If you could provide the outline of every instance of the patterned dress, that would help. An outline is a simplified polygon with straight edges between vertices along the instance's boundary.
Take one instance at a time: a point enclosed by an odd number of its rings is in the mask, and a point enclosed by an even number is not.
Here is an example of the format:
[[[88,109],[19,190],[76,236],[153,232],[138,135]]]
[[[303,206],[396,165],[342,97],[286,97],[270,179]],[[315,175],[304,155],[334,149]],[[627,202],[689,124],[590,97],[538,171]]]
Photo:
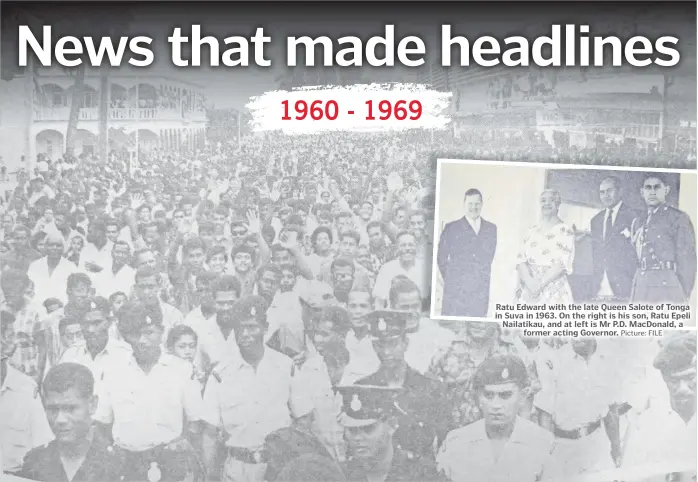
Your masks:
[[[522,248],[518,256],[517,264],[526,263],[534,279],[540,279],[555,265],[559,263],[565,268],[565,273],[544,287],[536,298],[523,287],[519,290],[517,298],[520,302],[535,303],[569,303],[573,302],[572,292],[567,277],[572,271],[575,248],[575,235],[573,229],[563,223],[547,228],[536,226],[531,228],[524,239]]]

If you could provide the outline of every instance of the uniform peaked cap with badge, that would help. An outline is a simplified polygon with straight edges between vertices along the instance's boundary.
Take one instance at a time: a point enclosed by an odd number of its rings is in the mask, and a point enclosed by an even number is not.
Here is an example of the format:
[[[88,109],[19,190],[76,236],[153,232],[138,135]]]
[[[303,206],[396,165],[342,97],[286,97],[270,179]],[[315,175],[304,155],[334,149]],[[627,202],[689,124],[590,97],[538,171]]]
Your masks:
[[[500,385],[510,383],[515,383],[521,388],[525,388],[528,384],[528,376],[525,364],[519,357],[511,355],[496,355],[486,359],[477,369],[473,377],[473,388],[476,390],[481,389],[488,385]]]

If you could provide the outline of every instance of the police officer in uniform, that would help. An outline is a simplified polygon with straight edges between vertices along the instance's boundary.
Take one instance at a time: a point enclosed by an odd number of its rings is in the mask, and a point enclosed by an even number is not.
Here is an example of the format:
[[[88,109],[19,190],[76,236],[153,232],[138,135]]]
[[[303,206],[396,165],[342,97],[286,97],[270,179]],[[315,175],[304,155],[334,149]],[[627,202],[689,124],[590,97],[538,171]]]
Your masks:
[[[525,400],[529,382],[525,364],[519,357],[510,355],[495,355],[485,360],[478,368],[473,378],[473,388],[484,418],[449,433],[441,448],[437,459],[439,468],[449,480],[454,482],[490,480],[520,482],[530,482],[543,480],[545,468],[549,463],[555,440],[551,433],[531,422],[518,416],[519,409]]]
[[[400,389],[376,386],[351,385],[339,387],[343,402],[343,411],[340,420],[345,429],[345,436],[348,446],[348,459],[344,466],[347,480],[359,482],[378,481],[384,482],[413,481],[425,482],[445,480],[437,470],[433,460],[425,457],[414,458],[398,446],[395,435],[399,427],[399,420],[404,419],[403,409],[398,408],[398,403]]]
[[[31,450],[24,459],[21,476],[33,480],[47,482],[99,482],[120,480],[122,475],[122,465],[111,444],[93,425],[92,416],[97,406],[97,399],[94,393],[95,380],[90,370],[82,365],[74,363],[63,363],[54,367],[49,371],[43,384],[44,405],[50,426],[55,436],[54,440],[48,444]]]
[[[108,430],[114,442],[114,449],[121,458],[125,473],[125,480],[137,482],[168,482],[203,479],[205,472],[203,465],[194,448],[199,442],[203,409],[199,383],[193,379],[190,365],[173,355],[162,352],[163,320],[139,300],[126,302],[117,313],[119,332],[133,350],[126,355],[112,358],[104,369],[102,379],[99,383],[99,402],[94,418],[102,430]]]
[[[204,434],[203,447],[210,476],[222,470],[221,479],[227,482],[264,482],[269,454],[264,449],[265,438],[273,432],[291,425],[292,420],[289,406],[295,385],[293,361],[285,355],[266,346],[264,340],[268,328],[266,300],[260,296],[248,296],[241,299],[234,305],[232,317],[236,322],[234,329],[234,339],[238,349],[217,365],[208,380],[204,393],[204,420],[207,424]],[[223,441],[227,454],[222,469],[218,465],[219,445]]]
[[[409,312],[390,310],[377,310],[368,315],[374,349],[381,363],[378,369],[375,373],[356,382],[355,384],[399,388],[396,408],[403,413],[398,430],[395,435],[395,441],[409,458],[428,457],[434,459],[438,443],[442,441],[449,429],[449,415],[443,394],[444,388],[440,382],[426,377],[412,368],[406,363],[405,356],[409,342],[407,331],[408,320],[414,315]]]
[[[640,192],[647,206],[647,213],[634,220],[631,231],[631,235],[636,247],[639,261],[639,267],[633,283],[631,301],[636,302],[659,303],[664,302],[685,303],[690,297],[695,284],[696,272],[696,244],[694,227],[687,214],[666,204],[666,197],[670,189],[660,175],[653,173],[645,178]]]
[[[696,471],[695,466],[697,432],[696,415],[697,386],[696,365],[696,333],[689,331],[677,331],[675,335],[663,342],[662,348],[654,360],[653,365],[660,372],[668,390],[668,401],[663,398],[651,399],[648,407],[629,428],[623,460],[623,467],[649,467],[646,472],[659,467],[672,472],[651,480],[678,481],[688,481],[695,480]]]

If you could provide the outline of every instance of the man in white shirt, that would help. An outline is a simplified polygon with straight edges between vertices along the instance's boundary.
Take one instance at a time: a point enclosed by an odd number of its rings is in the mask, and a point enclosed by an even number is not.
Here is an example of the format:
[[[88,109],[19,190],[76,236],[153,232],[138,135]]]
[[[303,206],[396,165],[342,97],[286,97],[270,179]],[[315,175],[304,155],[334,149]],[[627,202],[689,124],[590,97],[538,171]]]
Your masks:
[[[609,470],[620,464],[621,440],[618,409],[621,396],[617,391],[621,385],[619,369],[613,363],[613,354],[608,352],[608,340],[588,338],[574,338],[568,345],[560,349],[553,372],[553,385],[545,397],[540,392],[533,403],[542,411],[540,424],[554,433],[557,440],[556,452],[551,463],[550,473],[559,480],[566,480],[600,470]]]
[[[437,456],[438,467],[450,481],[457,482],[468,480],[488,480],[520,482],[542,481],[554,446],[554,436],[535,424],[518,416],[519,409],[524,400],[529,381],[525,365],[520,358],[510,355],[489,357],[479,366],[473,378],[473,389],[476,393],[484,418],[467,426],[450,431]]]
[[[209,288],[212,308],[214,312],[211,316],[207,317],[202,314],[198,319],[188,316],[185,322],[194,329],[198,336],[198,348],[195,357],[195,366],[200,372],[207,373],[225,358],[237,354],[233,330],[235,322],[233,307],[240,297],[241,291],[239,280],[232,275],[224,275],[211,282]],[[202,308],[208,314],[208,308]]]
[[[97,219],[91,221],[89,225],[88,241],[80,254],[80,268],[89,272],[94,281],[96,273],[111,269],[113,243],[109,241],[106,235],[106,225],[104,221]]]
[[[442,327],[428,317],[422,315],[422,298],[418,286],[411,280],[404,276],[400,275],[393,279],[390,290],[389,299],[390,309],[413,314],[412,321],[407,328],[409,343],[405,356],[407,364],[421,374],[426,374],[435,355],[441,350],[449,347],[455,338],[455,333],[448,329]]]
[[[173,306],[162,301],[159,297],[159,272],[150,266],[143,266],[136,271],[135,278],[134,292],[135,298],[142,302],[145,307],[151,312],[157,314],[163,321],[163,325],[165,329],[165,338],[171,328],[182,323],[184,318],[181,312]]]
[[[376,372],[381,365],[373,347],[373,342],[370,333],[370,327],[367,316],[373,311],[373,300],[370,293],[362,291],[353,291],[348,294],[347,309],[350,317],[351,327],[346,336],[345,343],[350,356],[350,361],[345,370],[345,378],[349,384]]]
[[[293,361],[284,355],[265,346],[264,339],[267,328],[266,313],[266,301],[260,296],[248,296],[236,303],[234,317],[237,321],[234,330],[240,356],[228,359],[218,365],[209,380],[204,393],[205,420],[208,424],[204,434],[204,452],[209,474],[218,467],[213,467],[220,430],[226,437],[227,454],[222,473],[222,480],[228,482],[262,482],[266,469],[266,459],[263,449],[265,438],[274,431],[291,425],[289,406],[293,381]]]
[[[678,336],[666,341],[654,361],[653,366],[661,372],[669,393],[670,404],[661,403],[659,399],[651,399],[649,408],[639,416],[636,422],[630,426],[623,458],[622,467],[632,469],[646,466],[645,475],[655,475],[659,469],[662,474],[669,473],[691,472],[688,477],[665,479],[673,480],[691,480],[690,474],[695,476],[697,428],[696,417],[696,332],[683,332]]]
[[[46,239],[46,256],[35,261],[30,264],[27,274],[34,284],[35,291],[34,302],[38,303],[42,303],[49,298],[56,298],[66,304],[67,299],[65,288],[69,276],[79,271],[77,266],[73,263],[62,257],[64,247],[63,240],[59,233],[50,233]]]
[[[89,301],[79,321],[85,342],[68,348],[63,354],[59,363],[78,363],[90,369],[94,377],[97,388],[101,382],[105,366],[108,364],[110,357],[130,356],[130,346],[123,342],[115,340],[109,336],[110,322],[110,304],[105,298],[97,297]]]
[[[396,248],[397,259],[390,261],[382,266],[378,273],[373,291],[374,302],[376,309],[383,309],[388,305],[388,301],[390,289],[393,279],[400,275],[404,275],[416,284],[423,297],[429,295],[430,291],[429,287],[430,283],[429,278],[430,275],[425,268],[424,262],[417,257],[417,242],[415,236],[410,232],[405,231],[398,234],[396,238]]]
[[[94,275],[95,281],[95,287],[97,294],[106,298],[117,292],[122,292],[128,295],[132,292],[135,282],[135,270],[127,264],[131,257],[131,251],[129,245],[124,241],[117,241],[113,245],[111,256],[112,260],[110,269],[106,269]]]
[[[114,442],[114,450],[121,454],[128,474],[124,480],[153,480],[146,476],[156,467],[164,480],[185,480],[189,476],[188,469],[196,466],[196,457],[189,441],[198,437],[203,413],[199,382],[192,378],[191,366],[185,361],[162,351],[164,327],[161,320],[149,313],[148,308],[139,302],[129,301],[118,312],[118,328],[125,340],[132,348],[131,356],[119,359],[113,358],[104,370],[103,380],[100,385],[98,407],[94,419],[111,432]]]
[[[633,280],[638,266],[637,255],[633,246],[630,233],[633,220],[637,217],[637,213],[623,202],[621,196],[621,182],[616,176],[609,176],[602,181],[599,188],[600,196],[604,209],[593,217],[590,224],[592,238],[593,278],[594,284],[591,295],[600,298],[617,298],[624,301],[629,298]]]

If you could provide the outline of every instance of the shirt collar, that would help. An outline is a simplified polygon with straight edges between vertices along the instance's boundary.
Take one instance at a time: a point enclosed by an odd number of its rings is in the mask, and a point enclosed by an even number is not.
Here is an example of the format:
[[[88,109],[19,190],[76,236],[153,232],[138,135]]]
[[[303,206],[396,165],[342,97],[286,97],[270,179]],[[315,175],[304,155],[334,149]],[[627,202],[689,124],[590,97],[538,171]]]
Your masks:
[[[607,208],[607,212],[608,211],[612,214],[610,215],[614,215],[618,212],[623,201],[622,200],[617,203],[617,204],[610,208]]]
[[[475,228],[480,226],[481,222],[481,217],[476,218],[478,219],[473,220],[469,218],[466,216],[464,216],[469,225],[475,229]]]

